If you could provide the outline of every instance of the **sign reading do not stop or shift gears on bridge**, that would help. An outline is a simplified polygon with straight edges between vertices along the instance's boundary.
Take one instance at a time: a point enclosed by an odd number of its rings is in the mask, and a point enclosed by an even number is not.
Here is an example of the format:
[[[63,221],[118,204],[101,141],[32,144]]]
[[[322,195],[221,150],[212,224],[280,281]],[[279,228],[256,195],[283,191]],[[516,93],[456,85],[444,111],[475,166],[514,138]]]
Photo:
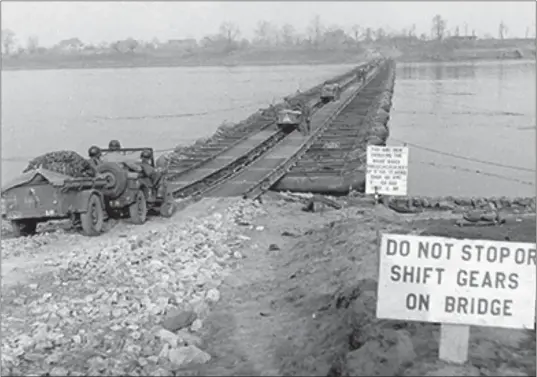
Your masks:
[[[535,317],[537,251],[535,244],[528,243],[503,242],[484,240],[465,240],[437,237],[427,237],[407,235],[383,234],[381,240],[377,311],[377,317],[389,319],[512,328],[533,328]]]
[[[367,153],[366,188],[366,194],[374,194],[399,196],[403,196],[407,194],[408,160],[408,147],[392,146],[388,147],[372,146],[367,146]]]

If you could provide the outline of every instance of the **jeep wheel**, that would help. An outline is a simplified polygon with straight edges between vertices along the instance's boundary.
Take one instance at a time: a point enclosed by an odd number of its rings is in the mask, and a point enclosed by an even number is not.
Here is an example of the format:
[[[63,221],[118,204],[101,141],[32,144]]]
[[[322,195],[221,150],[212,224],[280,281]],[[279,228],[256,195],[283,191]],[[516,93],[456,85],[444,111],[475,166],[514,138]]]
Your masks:
[[[34,235],[36,233],[37,221],[33,220],[12,220],[11,223],[13,232],[15,237]]]
[[[128,177],[126,171],[119,164],[111,162],[105,162],[97,167],[98,175],[105,177],[108,181],[108,185],[101,190],[104,195],[110,199],[115,199],[119,197],[125,190],[127,186]]]
[[[144,192],[140,189],[135,196],[135,201],[129,207],[129,213],[130,221],[135,224],[144,224],[147,218],[147,201]]]
[[[161,216],[165,218],[169,218],[172,217],[176,210],[176,206],[174,202],[164,202],[161,206],[159,212]]]
[[[100,198],[94,194],[89,197],[87,211],[80,214],[80,222],[82,229],[82,233],[87,236],[96,236],[100,235],[103,231],[104,225],[104,212],[102,204]]]

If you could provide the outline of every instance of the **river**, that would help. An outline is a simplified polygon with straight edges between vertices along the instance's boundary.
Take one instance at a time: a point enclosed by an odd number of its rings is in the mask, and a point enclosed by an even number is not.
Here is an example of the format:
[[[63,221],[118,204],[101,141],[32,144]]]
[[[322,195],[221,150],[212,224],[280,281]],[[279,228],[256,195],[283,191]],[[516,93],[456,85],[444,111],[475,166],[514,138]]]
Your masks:
[[[71,149],[84,155],[91,144],[105,146],[110,139],[118,139],[126,146],[150,146],[158,150],[168,149],[180,144],[189,144],[198,138],[211,135],[223,121],[237,122],[262,107],[300,89],[307,89],[328,78],[349,70],[351,66],[316,66],[161,68],[2,71],[2,181],[12,178],[21,171],[32,157],[51,150]],[[496,62],[445,64],[398,64],[390,125],[391,131],[390,145],[405,142],[410,146],[409,195],[488,195],[529,196],[535,194],[535,61],[529,62]],[[475,159],[513,167],[507,168],[467,160]]]
[[[415,195],[487,196],[535,196],[536,136],[536,124],[535,61],[456,63],[420,63],[398,64],[390,123],[390,136],[389,145],[402,145],[405,141],[409,147],[409,165],[408,194]]]

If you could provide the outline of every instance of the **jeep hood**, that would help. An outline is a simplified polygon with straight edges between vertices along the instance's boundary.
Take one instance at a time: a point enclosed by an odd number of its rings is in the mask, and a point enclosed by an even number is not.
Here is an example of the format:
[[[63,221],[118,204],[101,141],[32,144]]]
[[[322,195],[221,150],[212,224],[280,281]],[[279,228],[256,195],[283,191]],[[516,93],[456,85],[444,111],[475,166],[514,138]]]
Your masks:
[[[66,180],[72,179],[72,177],[49,170],[41,168],[29,171],[20,175],[7,183],[2,187],[2,194],[6,191],[10,190],[16,187],[24,185],[35,180],[42,180],[46,181],[55,186],[59,186],[63,185]]]

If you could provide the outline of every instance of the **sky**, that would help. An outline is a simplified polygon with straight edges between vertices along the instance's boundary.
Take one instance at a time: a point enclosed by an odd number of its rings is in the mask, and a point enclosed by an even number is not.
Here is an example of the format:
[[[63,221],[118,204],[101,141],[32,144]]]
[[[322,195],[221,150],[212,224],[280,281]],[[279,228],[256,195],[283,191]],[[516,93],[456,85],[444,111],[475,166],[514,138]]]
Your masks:
[[[524,37],[527,27],[531,29],[531,36],[535,34],[536,5],[534,1],[519,2],[511,0],[503,2],[435,1],[403,2],[319,1],[280,2],[258,1],[230,2],[223,1],[209,2],[198,1],[190,2],[117,1],[111,2],[102,1],[84,2],[66,1],[60,2],[38,1],[1,1],[1,27],[15,32],[18,42],[24,45],[29,36],[38,36],[40,45],[48,47],[64,39],[77,37],[86,43],[96,44],[130,38],[149,41],[156,37],[160,40],[191,38],[199,39],[206,35],[216,34],[222,21],[236,23],[244,37],[251,38],[259,21],[266,20],[278,26],[288,23],[293,25],[297,31],[304,32],[315,15],[320,15],[322,24],[326,26],[339,25],[350,31],[353,25],[390,30],[401,30],[415,24],[417,35],[424,33],[430,35],[432,17],[439,14],[446,19],[448,29],[453,30],[458,25],[462,35],[466,22],[470,34],[473,28],[478,36],[489,34],[497,37],[500,21],[507,25],[509,37]]]

